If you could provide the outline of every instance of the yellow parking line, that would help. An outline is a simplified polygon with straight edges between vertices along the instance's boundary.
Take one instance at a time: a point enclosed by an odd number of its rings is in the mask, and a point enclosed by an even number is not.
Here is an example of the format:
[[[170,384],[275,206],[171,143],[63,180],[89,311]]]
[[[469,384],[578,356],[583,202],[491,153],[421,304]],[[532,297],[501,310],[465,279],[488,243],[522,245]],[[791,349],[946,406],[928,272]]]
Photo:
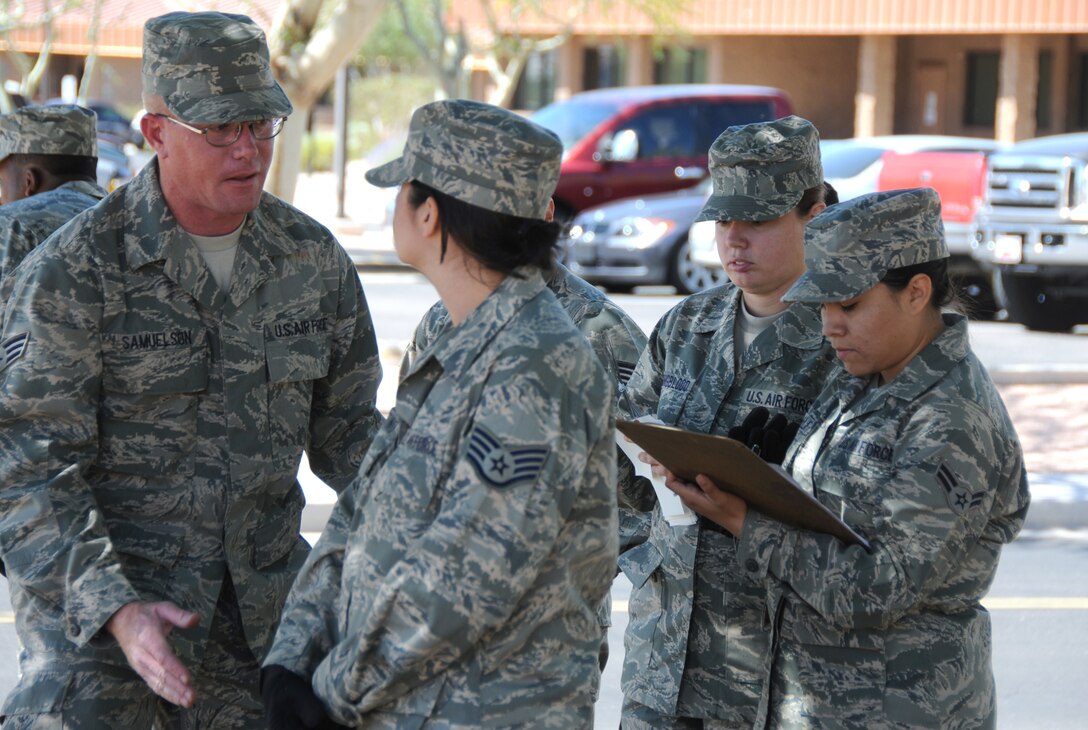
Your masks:
[[[1019,610],[1088,610],[1088,597],[989,597],[982,601],[984,607],[990,611]],[[612,611],[621,613],[628,611],[628,601],[624,599],[618,599],[613,601]]]

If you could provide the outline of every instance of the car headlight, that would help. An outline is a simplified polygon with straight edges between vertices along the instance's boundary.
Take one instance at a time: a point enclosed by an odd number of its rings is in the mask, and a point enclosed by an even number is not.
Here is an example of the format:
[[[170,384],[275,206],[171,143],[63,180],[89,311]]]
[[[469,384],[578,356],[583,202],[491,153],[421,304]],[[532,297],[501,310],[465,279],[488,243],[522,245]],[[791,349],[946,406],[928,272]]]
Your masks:
[[[610,228],[606,244],[613,247],[644,249],[652,246],[671,231],[675,227],[676,222],[668,219],[645,217],[628,217],[616,221]]]

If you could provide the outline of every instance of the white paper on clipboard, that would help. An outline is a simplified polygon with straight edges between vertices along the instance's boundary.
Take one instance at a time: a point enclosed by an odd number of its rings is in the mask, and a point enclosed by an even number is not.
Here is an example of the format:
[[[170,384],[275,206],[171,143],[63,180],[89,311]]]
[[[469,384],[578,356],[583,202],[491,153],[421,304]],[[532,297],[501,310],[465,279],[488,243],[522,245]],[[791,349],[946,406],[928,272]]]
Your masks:
[[[631,441],[623,434],[617,430],[615,434],[615,440],[617,444],[632,463],[636,474],[649,480],[653,487],[664,518],[670,526],[688,526],[696,523],[697,515],[683,504],[678,495],[666,486],[664,478],[653,476],[650,465],[639,460],[638,455],[644,450],[640,446]],[[657,417],[647,415],[634,420],[645,423],[664,425]]]

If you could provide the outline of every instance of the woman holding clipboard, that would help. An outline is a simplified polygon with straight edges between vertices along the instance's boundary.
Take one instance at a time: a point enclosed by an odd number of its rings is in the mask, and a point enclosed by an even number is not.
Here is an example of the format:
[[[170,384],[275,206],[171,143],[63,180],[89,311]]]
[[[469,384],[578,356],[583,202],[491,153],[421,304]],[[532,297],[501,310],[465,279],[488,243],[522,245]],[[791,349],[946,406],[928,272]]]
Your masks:
[[[1001,547],[1019,533],[1030,501],[1020,444],[1000,397],[969,345],[965,317],[941,311],[953,297],[937,193],[930,188],[875,193],[843,203],[811,222],[806,235],[807,272],[786,295],[786,301],[820,303],[824,332],[841,362],[842,371],[814,403],[787,456],[786,467],[819,500],[870,541],[871,550],[846,545],[827,535],[791,528],[753,510],[700,474],[693,485],[670,478],[668,483],[693,510],[719,523],[737,539],[737,558],[751,580],[763,583],[769,595],[768,610],[776,633],[767,716],[758,720],[758,727],[925,728],[992,728],[996,723],[988,612],[979,603],[993,579]]]
[[[731,283],[687,297],[663,317],[655,327],[619,403],[629,417],[653,416],[668,425],[704,434],[727,435],[742,425],[753,411],[799,424],[834,363],[834,356],[821,337],[818,307],[806,304],[784,304],[780,298],[804,272],[804,228],[826,205],[817,131],[809,121],[793,116],[726,129],[708,151],[713,190],[697,220],[715,220],[718,251]],[[621,493],[621,568],[632,584],[622,681],[624,696],[621,724],[625,730],[657,730],[714,727],[750,727],[757,716],[765,690],[771,635],[766,619],[763,586],[748,579],[736,561],[735,539],[711,520],[672,525],[645,480],[646,494]]]

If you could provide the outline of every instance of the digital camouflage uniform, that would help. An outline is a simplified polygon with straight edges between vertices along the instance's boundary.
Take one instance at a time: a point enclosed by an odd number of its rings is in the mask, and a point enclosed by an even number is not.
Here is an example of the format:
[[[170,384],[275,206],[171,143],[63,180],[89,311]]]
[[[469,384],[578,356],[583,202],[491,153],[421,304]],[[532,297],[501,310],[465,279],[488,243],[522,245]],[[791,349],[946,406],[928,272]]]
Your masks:
[[[787,460],[796,479],[872,544],[871,552],[818,533],[790,528],[750,510],[737,551],[748,575],[768,586],[777,637],[768,727],[801,728],[993,728],[995,704],[989,616],[980,603],[994,576],[1001,546],[1015,538],[1025,519],[1029,496],[1021,449],[1011,421],[983,365],[970,350],[965,317],[945,314],[945,329],[888,384],[842,372],[813,405]],[[936,193],[929,189],[862,196],[810,223],[810,271],[786,297],[810,301],[841,300],[865,292],[889,269],[947,256]]]
[[[586,338],[618,389],[627,382],[646,342],[645,334],[625,312],[596,288],[557,263],[546,280],[547,285],[579,330]],[[449,327],[449,315],[442,302],[437,302],[423,317],[405,351],[401,367],[402,378],[417,357]],[[617,468],[620,494],[627,495],[626,504],[645,495],[645,490],[637,483],[632,463],[617,448]],[[600,662],[602,671],[609,655],[607,629],[611,624],[611,592],[605,595],[598,613],[603,631]],[[639,509],[620,509],[621,536],[638,534],[634,529],[624,529],[623,525],[637,519],[645,511],[652,510],[654,502],[650,501]],[[620,550],[629,547],[621,542]]]
[[[341,498],[292,591],[267,666],[280,665],[309,679],[335,721],[365,728],[592,728],[600,632],[595,611],[612,580],[617,550],[613,385],[588,344],[537,272],[525,267],[509,277],[457,326],[445,329],[415,360],[400,385],[395,406],[366,457],[356,482]],[[425,104],[413,117],[403,157],[367,174],[371,182],[389,186],[415,178],[472,205],[525,218],[542,218],[558,174],[561,146],[553,135],[514,114],[474,101]],[[493,176],[477,174],[498,159]]]
[[[51,190],[0,206],[0,281],[37,245],[79,212],[94,205],[106,195],[105,191],[92,181],[69,181]],[[73,105],[53,105],[44,107],[26,107],[0,117],[0,162],[13,154],[55,155],[97,157],[95,112]]]
[[[0,213],[0,281],[13,270],[30,251],[77,214],[99,202],[107,193],[96,183],[85,181],[71,181],[51,190],[1,206]]]
[[[767,689],[767,672],[771,655],[763,585],[748,578],[737,564],[733,538],[705,520],[691,526],[670,526],[658,508],[644,514],[639,536],[625,538],[628,544],[643,543],[620,555],[620,567],[632,582],[623,677],[625,728],[689,727],[686,718],[705,719],[709,725],[732,728],[752,725]],[[730,284],[690,296],[665,315],[655,328],[626,389],[621,407],[635,416],[651,414],[670,425],[697,432],[724,435],[758,405],[798,423],[823,385],[835,357],[823,340],[818,309],[805,304],[793,305],[753,342],[734,367],[734,328],[742,291]],[[777,121],[727,129],[709,150],[714,190],[700,219],[764,220],[777,218],[794,208],[805,190],[822,183],[816,130],[807,121],[792,117]]]
[[[0,548],[7,569],[21,650],[19,682],[4,703],[5,727],[148,727],[151,713],[169,711],[131,669],[103,624],[129,602],[168,600],[204,618],[193,630],[174,630],[168,638],[179,659],[193,672],[198,701],[193,711],[181,711],[179,726],[263,727],[257,694],[258,659],[267,652],[292,580],[309,550],[299,534],[303,494],[295,477],[304,448],[315,473],[337,489],[349,485],[381,420],[374,403],[380,370],[373,327],[354,266],[326,228],[267,193],[242,226],[230,291],[220,290],[188,234],[178,226],[163,197],[156,159],[133,180],[81,215],[30,254],[14,275],[1,335],[5,354],[0,379]],[[251,24],[247,42],[264,44],[262,33]]]

